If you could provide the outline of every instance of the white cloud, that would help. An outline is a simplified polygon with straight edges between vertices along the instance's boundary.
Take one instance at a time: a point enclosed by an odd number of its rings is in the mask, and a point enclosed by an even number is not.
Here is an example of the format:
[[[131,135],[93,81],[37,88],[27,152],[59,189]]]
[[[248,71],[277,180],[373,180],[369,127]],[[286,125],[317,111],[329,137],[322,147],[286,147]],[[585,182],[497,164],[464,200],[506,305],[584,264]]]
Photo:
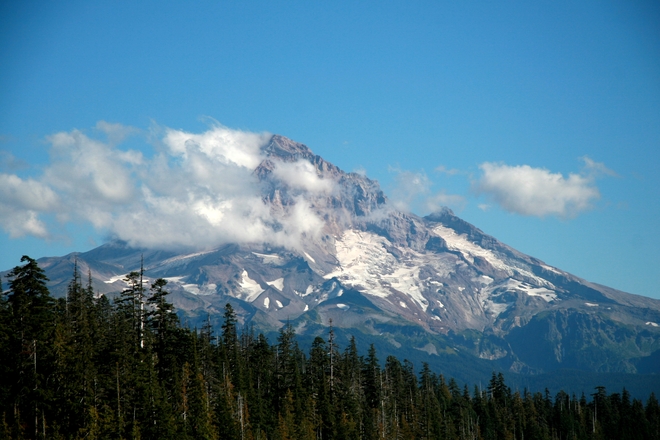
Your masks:
[[[29,210],[42,211],[47,211],[53,209],[57,202],[57,197],[55,193],[45,185],[32,179],[24,180],[15,175],[0,173],[0,196],[3,203]]]
[[[267,133],[253,133],[237,130],[232,130],[216,124],[212,129],[200,134],[195,134],[173,129],[167,129],[163,141],[169,149],[171,154],[185,158],[192,151],[198,151],[206,157],[216,163],[232,164],[241,167],[253,169],[257,167],[261,161],[260,152],[260,147],[270,139],[271,135]]]
[[[135,195],[135,183],[132,177],[132,168],[142,165],[143,159],[141,153],[134,151],[122,151],[102,142],[89,138],[77,129],[70,132],[61,132],[47,138],[52,146],[51,155],[53,160],[46,170],[44,177],[44,182],[75,199],[90,203],[124,204],[129,202]]]
[[[40,178],[35,180],[23,180],[14,175],[0,174],[0,226],[14,237],[25,235],[46,237],[50,234],[41,216],[53,213],[61,222],[88,221],[98,229],[136,246],[163,248],[211,248],[227,242],[241,243],[264,242],[296,249],[304,238],[318,234],[324,224],[312,207],[312,198],[334,191],[335,182],[320,177],[309,162],[276,163],[273,173],[295,190],[294,203],[276,214],[262,198],[262,186],[253,170],[265,159],[260,150],[272,137],[267,133],[250,133],[215,125],[200,134],[165,128],[152,157],[138,151],[121,149],[116,143],[138,131],[120,125],[101,122],[95,127],[107,133],[108,143],[90,137],[78,130],[57,133],[47,138],[51,145],[51,161]]]
[[[292,163],[286,162],[277,162],[273,170],[273,174],[279,179],[288,184],[292,188],[304,190],[316,193],[320,193],[329,194],[335,188],[335,182],[323,178],[318,175],[315,167],[309,162],[305,160],[300,160]]]
[[[38,219],[38,213],[43,212],[50,212],[56,209],[58,202],[58,197],[49,187],[32,179],[24,180],[15,175],[0,173],[0,225],[14,238],[30,235],[46,239],[48,233],[44,223]]]
[[[565,218],[572,217],[593,207],[593,202],[600,198],[600,194],[594,182],[595,177],[592,173],[576,174],[570,174],[566,178],[560,173],[554,173],[544,168],[534,168],[527,165],[514,166],[498,163],[485,163],[480,165],[483,174],[475,184],[475,188],[478,193],[484,194],[508,212],[537,217],[554,216]],[[586,168],[597,169],[602,172],[605,168],[603,164],[598,164],[585,158]]]

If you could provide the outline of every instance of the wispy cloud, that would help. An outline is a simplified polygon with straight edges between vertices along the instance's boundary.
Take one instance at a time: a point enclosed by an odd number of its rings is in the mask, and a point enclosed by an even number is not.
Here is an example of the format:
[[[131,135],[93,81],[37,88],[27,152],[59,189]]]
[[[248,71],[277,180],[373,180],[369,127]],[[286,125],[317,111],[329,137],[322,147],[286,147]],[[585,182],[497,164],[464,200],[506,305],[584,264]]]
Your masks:
[[[240,243],[263,242],[294,248],[298,246],[302,237],[320,233],[323,223],[311,206],[310,198],[320,193],[332,193],[334,182],[320,178],[312,165],[305,161],[275,164],[274,174],[295,190],[294,204],[275,215],[262,198],[261,185],[253,171],[264,159],[260,150],[271,138],[271,134],[246,132],[215,125],[201,134],[169,129],[160,130],[154,154],[147,157],[140,151],[121,148],[121,142],[131,135],[145,135],[134,128],[101,122],[95,127],[106,134],[107,142],[95,139],[78,130],[57,133],[46,138],[51,145],[51,160],[40,177],[33,180],[24,180],[13,174],[0,174],[0,226],[14,237],[29,235],[43,238],[49,236],[49,224],[43,221],[43,215],[53,215],[63,223],[75,221],[91,222],[97,229],[137,246],[168,248],[209,248],[228,242]]]
[[[614,171],[605,166],[605,163],[597,162],[586,156],[579,158],[585,163],[584,169],[584,173],[588,175],[593,178],[601,177],[602,176],[619,177],[619,175]]]
[[[449,175],[447,176],[452,176],[460,174],[464,174],[463,172],[457,169],[452,168],[448,168],[443,165],[440,165],[436,167],[434,171],[439,173]]]
[[[327,194],[331,193],[335,185],[333,181],[327,179],[323,179],[319,177],[314,166],[310,163],[306,161],[293,162],[293,163],[284,162],[276,163],[273,173],[277,178],[286,183],[290,187],[301,190],[305,190],[314,193],[322,193]]]
[[[6,171],[15,172],[19,170],[29,168],[29,164],[22,160],[18,159],[9,152],[5,151],[0,151],[0,170]]]
[[[425,207],[427,212],[436,212],[440,210],[444,207],[451,207],[455,209],[462,209],[466,203],[464,196],[453,194],[448,194],[444,191],[442,191],[437,193],[433,194],[426,198],[425,203]]]
[[[549,216],[556,216],[562,218],[570,218],[593,207],[593,203],[600,198],[600,193],[595,184],[596,178],[603,175],[616,175],[613,171],[609,170],[604,164],[596,162],[587,157],[582,157],[585,166],[581,173],[572,173],[567,176],[541,168],[534,168],[527,165],[512,166],[501,163],[491,163],[487,162],[479,165],[483,175],[473,184],[477,193],[486,195],[490,200],[509,212],[530,216],[544,217]]]
[[[105,121],[98,121],[95,127],[96,129],[105,133],[108,139],[109,143],[115,145],[120,143],[130,136],[139,134],[140,130],[134,127],[126,126],[122,124],[114,123],[109,123]]]
[[[395,184],[390,193],[390,203],[397,209],[405,211],[416,210],[421,210],[425,212],[433,212],[438,210],[444,206],[459,207],[464,205],[465,201],[464,197],[458,195],[446,194],[446,191],[433,192],[431,188],[433,183],[423,171],[412,171],[404,170],[394,167],[390,167],[390,171],[396,174],[394,180]]]

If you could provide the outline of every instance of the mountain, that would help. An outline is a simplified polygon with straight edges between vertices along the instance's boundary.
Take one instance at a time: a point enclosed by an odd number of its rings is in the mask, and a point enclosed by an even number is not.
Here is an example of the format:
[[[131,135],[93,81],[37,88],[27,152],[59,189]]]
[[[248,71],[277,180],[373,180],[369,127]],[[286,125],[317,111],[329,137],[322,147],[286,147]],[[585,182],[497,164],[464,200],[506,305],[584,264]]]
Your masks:
[[[382,353],[424,360],[469,383],[488,375],[495,368],[520,378],[569,370],[582,371],[582,376],[598,373],[643,375],[660,373],[660,301],[623,292],[589,282],[515,250],[444,209],[425,218],[392,209],[378,183],[360,174],[345,172],[315,154],[304,145],[275,134],[261,149],[262,161],[252,173],[260,188],[262,200],[273,216],[272,229],[286,231],[286,223],[303,203],[323,224],[304,232],[287,246],[263,242],[231,243],[209,249],[159,250],[137,248],[116,240],[87,252],[37,260],[49,276],[51,292],[64,296],[76,263],[83,273],[90,272],[95,289],[101,294],[114,294],[125,288],[123,277],[143,264],[146,279],[166,278],[175,305],[193,325],[208,317],[217,323],[227,301],[237,310],[242,323],[264,332],[274,332],[288,320],[303,340],[326,334],[330,321],[340,337],[354,336],[364,345],[374,342]],[[302,166],[313,174],[306,184],[284,177],[281,171],[286,164]]]

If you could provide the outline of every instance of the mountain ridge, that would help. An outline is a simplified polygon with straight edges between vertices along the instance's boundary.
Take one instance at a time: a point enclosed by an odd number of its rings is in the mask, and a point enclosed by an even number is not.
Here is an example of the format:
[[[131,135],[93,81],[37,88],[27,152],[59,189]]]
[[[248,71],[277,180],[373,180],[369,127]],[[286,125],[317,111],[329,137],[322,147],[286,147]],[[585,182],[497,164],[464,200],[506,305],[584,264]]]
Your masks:
[[[301,206],[310,208],[319,227],[301,232],[299,241],[288,247],[262,242],[224,244],[196,250],[162,250],[133,248],[126,242],[112,241],[88,252],[38,259],[51,280],[49,286],[56,295],[63,295],[75,265],[90,274],[96,292],[113,295],[124,288],[122,277],[143,265],[146,279],[166,278],[176,307],[192,319],[218,314],[229,300],[237,311],[242,324],[273,332],[286,321],[294,322],[300,335],[318,334],[331,320],[338,329],[363,333],[366,338],[380,338],[396,350],[407,345],[431,357],[454,356],[457,350],[514,374],[549,373],[563,369],[617,373],[660,372],[660,366],[648,361],[660,355],[660,302],[583,280],[512,248],[455,215],[448,207],[423,217],[393,209],[377,182],[357,173],[347,173],[315,154],[306,146],[276,134],[261,148],[262,160],[252,173],[259,182],[263,204],[272,212],[274,230],[285,229],[284,218],[295,215]]]

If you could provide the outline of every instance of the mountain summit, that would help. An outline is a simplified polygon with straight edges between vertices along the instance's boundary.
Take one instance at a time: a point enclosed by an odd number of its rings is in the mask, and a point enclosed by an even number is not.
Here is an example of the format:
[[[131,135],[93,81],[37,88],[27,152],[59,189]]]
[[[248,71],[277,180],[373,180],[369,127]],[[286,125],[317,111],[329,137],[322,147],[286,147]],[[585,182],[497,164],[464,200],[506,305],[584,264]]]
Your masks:
[[[175,250],[138,249],[116,240],[88,252],[38,260],[50,278],[53,292],[62,295],[71,277],[75,260],[82,272],[90,271],[95,288],[104,295],[119,292],[125,287],[123,279],[128,272],[139,269],[142,258],[147,279],[166,278],[177,308],[191,319],[220,316],[223,305],[230,301],[244,323],[266,331],[279,328],[289,320],[300,336],[322,334],[330,321],[337,331],[359,336],[362,341],[377,341],[393,350],[405,348],[432,358],[483,361],[512,372],[535,373],[572,369],[597,372],[660,373],[660,302],[591,283],[511,248],[445,209],[424,217],[392,209],[378,183],[358,173],[347,173],[312,152],[307,146],[275,134],[261,149],[261,162],[252,172],[259,185],[264,208],[270,210],[271,228],[286,234],[292,218],[300,225],[299,238],[289,243],[227,243],[211,249]]]

